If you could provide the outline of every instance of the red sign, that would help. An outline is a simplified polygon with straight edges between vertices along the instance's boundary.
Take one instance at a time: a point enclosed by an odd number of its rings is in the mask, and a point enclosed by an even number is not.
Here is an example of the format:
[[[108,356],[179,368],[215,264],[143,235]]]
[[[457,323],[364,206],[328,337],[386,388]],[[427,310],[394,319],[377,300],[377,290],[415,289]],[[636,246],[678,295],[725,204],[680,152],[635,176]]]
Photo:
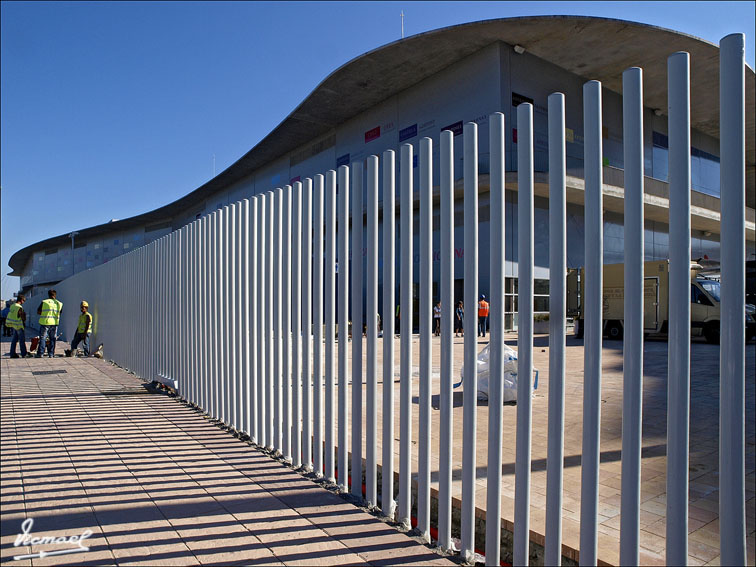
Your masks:
[[[367,143],[380,137],[380,126],[378,126],[374,128],[365,132],[364,136],[365,138],[365,143]]]

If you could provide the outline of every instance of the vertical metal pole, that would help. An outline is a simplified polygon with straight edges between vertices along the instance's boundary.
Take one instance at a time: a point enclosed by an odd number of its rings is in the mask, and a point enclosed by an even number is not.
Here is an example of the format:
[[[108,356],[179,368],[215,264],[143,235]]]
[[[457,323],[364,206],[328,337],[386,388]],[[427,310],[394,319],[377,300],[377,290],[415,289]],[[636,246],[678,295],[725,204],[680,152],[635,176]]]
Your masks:
[[[259,349],[260,339],[258,323],[259,270],[258,257],[259,252],[258,237],[259,220],[258,215],[259,197],[255,196],[250,199],[249,217],[250,237],[250,303],[250,380],[250,436],[252,443],[259,444],[258,413],[258,398],[261,393],[258,388],[259,366]]]
[[[548,430],[546,525],[544,559],[544,564],[557,566],[561,564],[563,467],[564,447],[564,382],[565,378],[566,318],[566,181],[565,98],[562,93],[552,93],[548,99],[549,171],[549,274],[550,308]]]
[[[518,339],[517,423],[516,434],[515,499],[515,520],[513,550],[514,564],[527,566],[529,558],[529,532],[532,405],[533,349],[533,265],[534,261],[533,228],[534,211],[533,206],[533,106],[527,102],[517,107],[518,145],[518,304],[519,308]]]
[[[232,317],[232,296],[230,283],[233,279],[231,263],[229,261],[230,237],[229,231],[232,220],[231,209],[227,204],[223,209],[223,224],[221,228],[221,239],[220,260],[222,271],[220,284],[223,295],[223,303],[224,309],[219,310],[222,315],[221,338],[221,360],[222,368],[221,373],[220,418],[224,424],[229,425],[231,421],[229,401],[231,397],[231,367],[229,347],[231,342],[230,321]]]
[[[411,527],[411,471],[412,411],[411,399],[412,395],[412,366],[413,292],[412,286],[413,276],[413,148],[411,144],[405,144],[401,146],[400,169],[400,221],[401,225],[400,240],[401,244],[400,291],[400,331],[401,337],[400,362],[400,465],[398,507],[398,521],[408,529]]]
[[[341,491],[345,492],[349,491],[348,474],[348,384],[348,369],[349,281],[349,169],[346,165],[338,168],[338,226],[337,230],[338,246],[338,484]]]
[[[354,162],[351,167],[352,207],[352,232],[351,236],[352,250],[351,275],[352,331],[352,366],[351,370],[352,380],[352,433],[351,476],[352,480],[351,493],[362,499],[362,385],[363,381],[362,370],[363,282],[363,162]]]
[[[306,178],[303,183],[303,199],[301,240],[302,244],[302,335],[303,345],[302,368],[302,462],[306,471],[312,471],[312,368],[312,254],[312,204],[313,190],[311,178]]]
[[[430,543],[430,427],[432,355],[431,351],[433,302],[432,293],[432,232],[433,216],[432,173],[433,169],[432,158],[432,140],[426,136],[420,142],[419,167],[420,171],[419,180],[420,189],[419,193],[420,207],[419,229],[420,277],[420,325],[419,414],[418,435],[418,468],[417,527],[423,540]]]
[[[237,377],[240,395],[237,403],[238,419],[237,430],[249,432],[245,426],[245,416],[246,400],[248,396],[247,382],[248,378],[248,343],[249,335],[247,321],[248,312],[247,305],[247,282],[248,268],[247,264],[248,254],[247,246],[248,242],[244,220],[247,201],[240,201],[237,205],[237,287],[237,316],[239,317],[237,341],[238,356]]]
[[[603,236],[602,188],[603,184],[601,98],[601,82],[589,80],[583,87],[584,112],[585,232],[585,312],[583,422],[580,529],[580,565],[597,565],[597,527],[600,442],[600,408],[602,344]]]
[[[239,429],[236,411],[236,399],[239,393],[237,385],[238,365],[238,350],[237,341],[238,333],[236,329],[239,313],[236,283],[238,267],[236,261],[236,241],[237,237],[236,226],[236,203],[228,206],[228,221],[226,231],[227,242],[226,247],[226,256],[228,268],[227,286],[228,292],[228,299],[226,303],[227,317],[227,345],[226,349],[228,370],[227,377],[227,422],[232,428]]]
[[[301,465],[301,424],[302,342],[301,317],[302,311],[301,294],[302,284],[301,280],[302,248],[302,182],[295,182],[293,187],[292,246],[292,275],[291,279],[292,291],[292,309],[293,359],[291,384],[292,382],[292,424],[291,439],[292,451],[291,455],[293,466],[298,469]]]
[[[668,57],[669,191],[670,197],[669,220],[669,302],[667,460],[666,560],[668,565],[682,565],[688,563],[688,509],[689,441],[690,367],[690,271],[691,252],[690,201],[691,174],[690,157],[690,79],[689,53],[679,52]]]
[[[442,550],[448,551],[452,550],[451,531],[452,445],[453,437],[452,416],[453,386],[453,346],[452,329],[455,324],[454,285],[454,139],[453,132],[446,130],[440,133],[440,228],[441,241],[440,250],[441,275],[442,329],[441,343],[439,347],[441,359],[440,378],[440,390],[439,481],[438,504],[438,543]]]
[[[335,451],[334,428],[334,358],[336,303],[335,280],[336,244],[336,173],[333,169],[326,172],[325,217],[326,226],[325,249],[325,395],[324,433],[325,443],[325,476],[328,481],[335,482],[334,452]]]
[[[282,285],[282,259],[283,201],[283,188],[276,188],[274,195],[274,208],[273,212],[274,224],[273,257],[273,288],[274,302],[273,327],[274,349],[274,365],[272,406],[274,429],[274,440],[273,445],[277,455],[282,455],[283,432],[282,427],[282,383],[283,349],[282,326],[282,300],[283,296]]]
[[[266,447],[268,451],[273,451],[273,426],[274,412],[272,411],[273,393],[274,352],[273,329],[273,303],[278,299],[273,297],[273,270],[274,262],[273,255],[274,211],[274,191],[267,191],[268,213],[266,227],[266,254],[267,260],[265,273],[266,277],[265,283],[267,292],[265,313],[266,317],[267,348],[266,357],[266,385],[268,406],[266,412]]]
[[[225,397],[225,389],[226,369],[223,355],[227,338],[225,335],[226,309],[218,309],[215,314],[217,325],[217,333],[215,337],[217,342],[216,359],[215,402],[214,406],[213,417],[221,421],[225,421],[223,412]],[[226,220],[226,213],[225,208],[217,212],[215,252],[215,264],[216,268],[214,271],[218,305],[226,305],[227,296],[224,283],[226,276],[226,268],[224,260],[224,247],[225,243],[224,232]]]
[[[366,275],[367,283],[366,306],[366,333],[367,343],[366,372],[366,498],[369,508],[377,507],[377,465],[376,461],[377,451],[377,336],[378,332],[377,303],[378,269],[378,185],[379,160],[377,156],[372,155],[367,158],[367,258]]]
[[[265,307],[267,302],[266,275],[267,253],[267,234],[265,229],[268,213],[269,204],[267,194],[260,194],[258,197],[260,206],[259,211],[258,240],[259,254],[258,287],[259,291],[258,298],[258,328],[259,334],[258,343],[259,347],[258,368],[258,445],[264,448],[267,436],[266,428],[267,422],[266,414],[270,403],[269,392],[266,388],[267,347],[266,349],[267,334],[265,326]]]
[[[475,330],[477,326],[478,277],[478,163],[477,124],[470,122],[464,126],[464,258],[464,304],[465,308],[464,367],[463,426],[462,500],[461,521],[461,556],[464,561],[472,562],[474,558],[476,457],[477,377],[477,339]]]
[[[503,403],[502,381],[503,377],[503,353],[505,345],[505,327],[504,320],[505,304],[504,273],[505,259],[505,156],[504,131],[505,121],[503,113],[495,113],[489,116],[490,182],[490,311],[491,318],[490,335],[490,358],[487,487],[485,557],[489,565],[500,565],[501,515],[501,503]]]
[[[324,235],[324,176],[318,173],[315,177],[313,201],[314,217],[314,235],[313,260],[314,264],[313,291],[314,306],[313,313],[314,343],[313,369],[314,367],[313,428],[314,436],[313,468],[318,477],[323,475],[323,359],[323,302],[324,288],[323,284],[324,266],[324,247],[323,243]]]
[[[720,495],[719,499],[721,565],[744,565],[746,561],[745,486],[745,67],[744,59],[745,34],[731,34],[720,40],[720,109],[721,269],[720,425],[719,452]]]
[[[382,272],[383,294],[383,315],[382,319],[383,335],[383,351],[382,362],[383,366],[382,391],[383,415],[382,424],[382,479],[381,496],[382,514],[393,519],[396,507],[394,497],[394,394],[395,332],[395,182],[395,152],[387,149],[383,154],[383,183],[382,187],[383,205],[382,227],[383,231],[383,265]]]
[[[624,323],[622,445],[620,562],[624,565],[637,565],[639,561],[642,412],[643,359],[644,265],[643,162],[643,105],[642,70],[636,66],[623,72],[623,127],[625,207],[624,222]]]
[[[292,187],[288,185],[283,188],[283,216],[282,223],[283,229],[282,256],[282,273],[283,287],[281,301],[283,308],[282,314],[283,322],[282,334],[283,340],[282,388],[283,392],[282,401],[283,408],[282,431],[283,441],[282,446],[283,458],[290,463],[292,458],[291,420],[291,308],[292,304],[291,297],[291,271],[292,211]]]

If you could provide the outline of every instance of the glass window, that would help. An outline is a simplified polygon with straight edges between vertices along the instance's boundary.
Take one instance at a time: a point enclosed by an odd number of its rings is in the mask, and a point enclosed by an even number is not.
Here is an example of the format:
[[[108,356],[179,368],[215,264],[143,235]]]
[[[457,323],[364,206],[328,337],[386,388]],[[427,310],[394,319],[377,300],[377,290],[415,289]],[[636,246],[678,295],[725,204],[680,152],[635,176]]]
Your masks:
[[[534,294],[541,295],[549,295],[549,279],[534,279]]]
[[[715,280],[707,280],[699,283],[703,289],[713,297],[715,301],[720,302],[720,282]]]
[[[534,296],[534,312],[549,312],[549,296]]]

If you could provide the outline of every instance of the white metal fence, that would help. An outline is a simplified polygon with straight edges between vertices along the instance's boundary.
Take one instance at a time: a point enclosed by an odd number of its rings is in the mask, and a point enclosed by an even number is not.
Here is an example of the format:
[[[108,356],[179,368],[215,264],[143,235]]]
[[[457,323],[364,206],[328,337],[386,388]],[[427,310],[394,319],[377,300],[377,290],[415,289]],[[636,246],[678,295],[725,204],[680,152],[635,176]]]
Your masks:
[[[452,548],[452,446],[462,444],[461,555],[472,558],[475,534],[476,400],[476,333],[465,334],[463,429],[457,437],[452,427],[453,229],[454,148],[452,131],[440,136],[440,178],[432,180],[432,139],[419,141],[419,201],[420,313],[431,313],[433,185],[440,187],[440,299],[443,307],[440,346],[440,439],[436,448],[430,442],[431,327],[427,316],[420,321],[419,425],[417,455],[412,455],[412,328],[413,145],[399,148],[399,210],[395,210],[395,153],[390,150],[361,162],[234,203],[139,249],[63,281],[59,296],[87,298],[94,316],[94,344],[105,343],[107,357],[144,378],[176,380],[180,396],[249,436],[257,443],[361,496],[364,435],[366,502],[409,526],[412,513],[411,461],[418,458],[416,525],[426,539],[430,537],[431,453],[438,456],[438,545]],[[720,91],[722,270],[720,445],[720,539],[722,564],[745,564],[744,395],[744,211],[745,179],[744,35],[734,33],[721,41]],[[669,56],[670,316],[668,389],[667,560],[671,565],[687,563],[688,516],[690,175],[689,54],[677,53]],[[625,275],[625,320],[620,559],[623,564],[638,564],[643,346],[643,210],[642,69],[632,67],[623,74],[625,181]],[[602,328],[602,158],[601,83],[592,80],[584,85],[586,294],[580,564],[597,564],[597,535]],[[565,96],[556,92],[548,100],[551,291],[545,563],[557,565],[561,558],[562,481],[565,353],[565,288],[566,258],[565,207]],[[491,258],[478,258],[478,165],[476,123],[464,126],[464,303],[476,306],[478,262],[491,262],[491,376],[501,375],[504,340],[504,115],[490,116]],[[519,289],[518,376],[533,376],[533,107],[526,103],[518,106],[518,243]],[[531,426],[530,383],[521,379],[518,392],[513,557],[517,565],[528,563]],[[502,397],[500,382],[492,379],[489,404],[487,518],[499,518],[501,509]],[[395,217],[398,212],[401,244],[399,278],[400,336],[400,409],[397,424],[394,414]],[[499,564],[500,524],[489,520],[486,532],[486,563]],[[366,304],[366,367],[362,369],[362,340],[345,341],[350,318],[356,336],[360,336],[364,300]],[[379,277],[383,285],[383,358],[379,367],[377,310]],[[383,270],[378,269],[378,192],[382,192]],[[394,433],[400,440],[397,509],[394,500]],[[62,320],[66,328],[75,326],[76,311],[69,305]],[[467,330],[476,328],[476,310],[467,308],[464,323]],[[352,226],[366,226],[366,260],[361,262],[363,230],[350,230],[350,211]],[[377,472],[379,431],[382,442],[380,487]],[[364,180],[368,202],[362,202]]]

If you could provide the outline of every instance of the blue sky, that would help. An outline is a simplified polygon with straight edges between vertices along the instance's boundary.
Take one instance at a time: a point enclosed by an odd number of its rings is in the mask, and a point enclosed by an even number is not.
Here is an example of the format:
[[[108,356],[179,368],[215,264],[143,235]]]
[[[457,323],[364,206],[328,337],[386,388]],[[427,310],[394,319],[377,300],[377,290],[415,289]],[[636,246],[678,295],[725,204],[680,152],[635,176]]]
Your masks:
[[[754,67],[754,2],[206,2],[2,2],[0,9],[0,184],[2,188],[2,298],[9,298],[18,287],[18,278],[8,277],[8,260],[15,251],[42,239],[158,208],[192,191],[213,176],[213,155],[217,173],[231,165],[280,123],[328,74],[353,58],[401,37],[400,11],[404,11],[405,36],[455,24],[485,19],[529,15],[590,15],[631,20],[670,28],[715,42],[733,31],[746,33],[748,63]]]

